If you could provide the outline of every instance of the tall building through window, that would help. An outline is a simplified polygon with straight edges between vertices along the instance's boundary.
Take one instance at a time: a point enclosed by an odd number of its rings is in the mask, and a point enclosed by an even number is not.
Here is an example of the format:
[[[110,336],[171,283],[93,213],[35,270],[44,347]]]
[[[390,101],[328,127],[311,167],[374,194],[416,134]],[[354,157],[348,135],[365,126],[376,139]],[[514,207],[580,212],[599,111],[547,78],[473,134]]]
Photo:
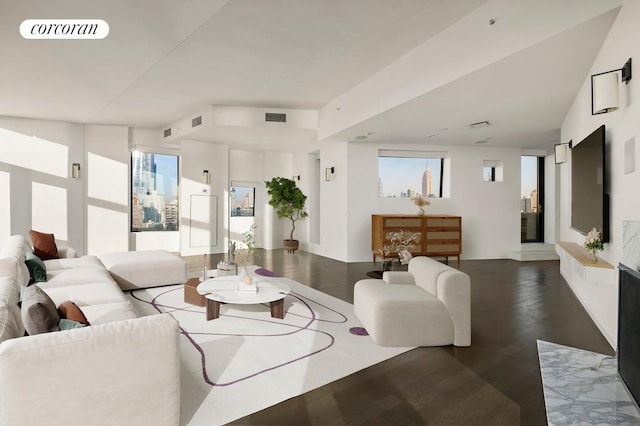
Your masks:
[[[149,153],[134,151],[131,155],[131,232],[150,231],[176,231],[179,227],[178,178],[178,156],[172,155]]]
[[[422,196],[433,197],[433,177],[431,172],[429,168],[429,164],[427,160],[426,165],[426,169],[423,175],[422,180]]]

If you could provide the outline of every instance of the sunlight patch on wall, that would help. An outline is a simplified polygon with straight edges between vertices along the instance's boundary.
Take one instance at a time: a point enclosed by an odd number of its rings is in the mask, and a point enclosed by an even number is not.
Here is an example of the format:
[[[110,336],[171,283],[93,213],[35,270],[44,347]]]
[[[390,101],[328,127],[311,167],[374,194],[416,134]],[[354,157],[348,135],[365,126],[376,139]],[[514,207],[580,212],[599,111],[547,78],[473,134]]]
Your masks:
[[[23,134],[6,129],[0,128],[0,151],[2,154],[1,162],[28,169],[38,172],[57,176],[65,178],[69,177],[68,156],[68,147],[64,145],[36,137]]]
[[[117,252],[128,251],[128,234],[121,231],[128,229],[129,223],[128,214],[124,212],[120,212],[109,209],[89,205],[87,212],[87,253],[95,255],[110,252]]]
[[[126,206],[128,205],[128,194],[125,188],[124,191],[121,182],[129,182],[127,164],[106,158],[92,153],[88,153],[88,183],[87,194],[91,198]]]
[[[217,216],[218,204],[217,196],[196,194],[191,194],[190,198],[189,243],[189,247],[194,248],[212,247],[217,245]]]
[[[11,214],[10,191],[10,173],[6,172],[0,171],[0,199],[3,200],[2,206],[0,209],[0,242],[4,242],[11,234]]]
[[[67,189],[58,187],[34,182],[32,184],[32,211],[31,228],[42,232],[53,233],[57,240],[68,241],[67,212]]]

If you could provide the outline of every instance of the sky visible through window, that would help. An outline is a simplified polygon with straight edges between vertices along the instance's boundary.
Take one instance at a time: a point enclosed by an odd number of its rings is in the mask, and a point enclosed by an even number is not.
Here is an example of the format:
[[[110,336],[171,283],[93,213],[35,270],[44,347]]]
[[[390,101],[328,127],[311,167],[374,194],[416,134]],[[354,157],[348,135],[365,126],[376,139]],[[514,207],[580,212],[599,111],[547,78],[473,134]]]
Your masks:
[[[379,157],[379,197],[409,197],[415,193],[423,193],[423,177],[428,167],[432,180],[432,196],[440,197],[441,158],[413,158],[391,157]],[[422,194],[428,197],[429,194]]]
[[[521,181],[521,197],[530,197],[533,190],[537,188],[537,167],[538,157],[532,156],[521,156],[521,172],[522,176]]]
[[[162,187],[158,188],[158,192],[161,192],[164,196],[165,202],[170,202],[177,199],[177,195],[178,187],[177,183],[178,177],[177,178],[178,168],[178,156],[157,154],[154,156],[156,165],[156,172],[158,176],[162,176]]]

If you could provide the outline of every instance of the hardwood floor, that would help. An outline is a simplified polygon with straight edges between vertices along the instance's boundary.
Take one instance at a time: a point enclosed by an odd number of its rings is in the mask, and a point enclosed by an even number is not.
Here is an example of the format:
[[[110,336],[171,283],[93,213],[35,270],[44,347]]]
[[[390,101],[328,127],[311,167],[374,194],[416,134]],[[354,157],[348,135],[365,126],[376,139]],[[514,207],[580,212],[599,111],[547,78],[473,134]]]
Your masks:
[[[507,260],[462,260],[458,268],[472,276],[472,346],[467,348],[446,347],[418,348],[315,390],[240,419],[232,424],[245,425],[546,425],[546,417],[536,343],[539,339],[613,355],[613,351],[560,275],[558,261],[522,262]],[[348,264],[304,252],[289,255],[282,250],[259,250],[254,259],[254,263],[341,299],[353,303],[353,284],[378,266],[370,262]],[[190,258],[189,264],[192,271],[202,268],[202,258]],[[213,268],[223,256],[213,255],[209,260]],[[457,267],[454,259],[450,264]]]

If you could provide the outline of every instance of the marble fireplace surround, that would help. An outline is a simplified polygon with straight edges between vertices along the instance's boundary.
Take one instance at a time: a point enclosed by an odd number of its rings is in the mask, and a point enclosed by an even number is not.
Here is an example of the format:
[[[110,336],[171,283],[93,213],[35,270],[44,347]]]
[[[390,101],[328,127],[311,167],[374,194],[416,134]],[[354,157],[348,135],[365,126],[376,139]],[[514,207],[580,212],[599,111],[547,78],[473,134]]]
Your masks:
[[[637,271],[640,270],[640,222],[634,221],[623,221],[623,258],[621,263],[630,268]]]

